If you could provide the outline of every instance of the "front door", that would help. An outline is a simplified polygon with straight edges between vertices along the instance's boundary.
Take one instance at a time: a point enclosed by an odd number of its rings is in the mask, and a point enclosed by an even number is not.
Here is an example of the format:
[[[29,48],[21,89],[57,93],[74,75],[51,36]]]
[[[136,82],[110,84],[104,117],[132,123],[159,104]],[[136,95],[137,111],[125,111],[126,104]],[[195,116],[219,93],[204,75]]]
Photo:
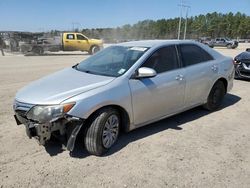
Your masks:
[[[88,51],[89,49],[89,44],[88,39],[84,36],[80,34],[76,34],[76,47],[78,51]]]
[[[134,118],[134,122],[136,126],[140,126],[142,124],[153,121],[176,112],[182,108],[184,104],[185,80],[185,72],[183,68],[180,68],[178,60],[175,46],[168,46],[160,49],[153,53],[140,67],[147,67],[152,68],[158,72],[156,76],[152,78],[132,79],[129,80],[132,96],[133,110]]]

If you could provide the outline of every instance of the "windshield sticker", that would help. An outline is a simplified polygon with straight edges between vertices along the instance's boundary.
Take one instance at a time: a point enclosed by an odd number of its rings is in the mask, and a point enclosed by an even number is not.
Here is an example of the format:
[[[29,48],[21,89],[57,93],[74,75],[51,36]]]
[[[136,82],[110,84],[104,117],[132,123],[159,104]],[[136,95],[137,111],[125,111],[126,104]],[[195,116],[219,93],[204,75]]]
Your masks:
[[[127,70],[125,69],[120,69],[118,72],[118,74],[122,74]]]
[[[143,52],[147,50],[147,48],[143,47],[131,47],[130,50],[141,51]]]

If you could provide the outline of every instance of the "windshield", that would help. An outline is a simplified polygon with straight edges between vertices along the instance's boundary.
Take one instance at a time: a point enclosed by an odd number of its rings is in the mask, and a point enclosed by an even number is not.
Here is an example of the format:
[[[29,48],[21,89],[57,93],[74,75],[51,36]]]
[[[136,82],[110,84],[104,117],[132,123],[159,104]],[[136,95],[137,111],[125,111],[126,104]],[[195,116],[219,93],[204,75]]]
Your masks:
[[[116,46],[112,46],[103,50],[83,61],[75,67],[77,70],[85,72],[92,74],[102,75],[106,76],[117,77],[123,74],[148,50],[148,48],[144,47],[132,47]]]

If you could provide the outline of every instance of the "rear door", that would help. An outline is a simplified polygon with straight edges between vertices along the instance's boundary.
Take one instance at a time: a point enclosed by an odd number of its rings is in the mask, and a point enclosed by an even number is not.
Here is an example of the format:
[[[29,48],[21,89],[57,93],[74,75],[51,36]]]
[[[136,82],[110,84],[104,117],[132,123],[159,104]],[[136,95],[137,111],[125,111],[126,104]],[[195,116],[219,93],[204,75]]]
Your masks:
[[[221,38],[220,38],[218,42],[218,46],[222,47],[225,46],[225,39]]]
[[[156,76],[152,78],[132,79],[129,80],[129,84],[131,89],[132,97],[133,108],[134,118],[134,122],[138,127],[141,124],[155,120],[160,118],[169,114],[175,113],[183,107],[184,102],[185,82],[184,74],[184,69],[180,67],[177,54],[176,48],[174,45],[161,48],[152,54],[145,62],[141,67],[147,67],[152,68],[158,72]]]
[[[67,51],[72,51],[77,50],[77,42],[75,33],[65,33],[63,37],[64,42],[63,40],[64,50]]]
[[[210,54],[200,47],[194,44],[181,44],[183,45],[179,45],[179,51],[181,58],[183,66],[184,64],[185,70],[186,87],[185,96],[185,106],[188,107],[195,106],[195,105],[203,103],[207,99],[208,93],[209,93],[213,83],[214,83],[214,80],[218,78],[218,68],[219,68],[217,63]]]
[[[217,38],[215,41],[215,46],[219,46],[218,47],[222,46],[222,43],[221,38]]]

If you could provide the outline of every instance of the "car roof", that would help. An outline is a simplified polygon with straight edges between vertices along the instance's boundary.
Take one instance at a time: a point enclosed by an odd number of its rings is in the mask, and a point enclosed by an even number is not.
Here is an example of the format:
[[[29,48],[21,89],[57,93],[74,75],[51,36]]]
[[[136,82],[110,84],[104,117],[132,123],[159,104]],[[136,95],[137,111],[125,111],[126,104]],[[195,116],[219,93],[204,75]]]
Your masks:
[[[140,41],[134,41],[121,43],[116,45],[120,46],[135,47],[143,47],[152,48],[156,48],[167,45],[171,45],[186,44],[193,44],[198,46],[202,48],[212,55],[215,59],[222,57],[223,55],[216,51],[205,45],[200,43],[193,40],[142,40]]]
[[[134,46],[147,47],[151,48],[152,47],[166,45],[177,44],[194,43],[195,43],[194,41],[190,40],[143,40],[139,41],[136,41],[126,42],[118,44],[118,45],[125,46]]]

